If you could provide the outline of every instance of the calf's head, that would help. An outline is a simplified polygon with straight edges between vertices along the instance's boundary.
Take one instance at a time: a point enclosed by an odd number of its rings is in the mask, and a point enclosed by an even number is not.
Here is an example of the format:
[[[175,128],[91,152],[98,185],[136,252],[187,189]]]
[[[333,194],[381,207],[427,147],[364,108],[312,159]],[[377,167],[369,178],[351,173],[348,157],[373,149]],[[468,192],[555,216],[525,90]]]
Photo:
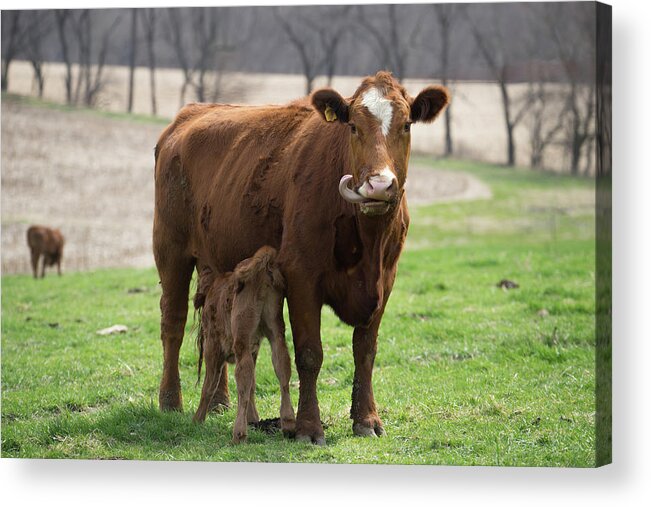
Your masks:
[[[447,89],[441,86],[431,86],[424,89],[414,98],[410,97],[404,88],[386,71],[365,79],[352,97],[347,99],[335,91],[327,88],[315,91],[311,97],[312,104],[326,122],[340,122],[348,125],[349,148],[352,173],[343,176],[339,183],[339,192],[345,200],[359,204],[361,212],[367,215],[383,215],[394,209],[400,200],[406,179],[410,150],[410,134],[411,124],[417,122],[431,123],[450,101]]]

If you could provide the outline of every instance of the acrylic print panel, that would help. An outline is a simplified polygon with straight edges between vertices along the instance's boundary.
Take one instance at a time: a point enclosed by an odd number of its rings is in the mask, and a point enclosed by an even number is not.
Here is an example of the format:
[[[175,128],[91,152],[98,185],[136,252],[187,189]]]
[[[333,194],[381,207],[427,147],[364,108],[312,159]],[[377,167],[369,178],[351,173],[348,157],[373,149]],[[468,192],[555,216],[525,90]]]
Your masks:
[[[2,457],[39,458],[591,467],[611,462],[610,105],[610,7],[595,2],[40,10],[2,11]]]

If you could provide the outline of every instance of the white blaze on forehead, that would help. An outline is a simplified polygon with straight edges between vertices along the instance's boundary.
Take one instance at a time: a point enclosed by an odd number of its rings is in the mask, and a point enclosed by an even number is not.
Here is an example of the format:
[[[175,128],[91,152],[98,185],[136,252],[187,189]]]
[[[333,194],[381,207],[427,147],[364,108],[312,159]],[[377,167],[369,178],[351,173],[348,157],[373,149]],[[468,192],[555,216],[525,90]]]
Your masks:
[[[381,94],[377,88],[371,87],[362,95],[362,104],[380,121],[382,132],[385,136],[389,133],[393,112],[392,102]]]

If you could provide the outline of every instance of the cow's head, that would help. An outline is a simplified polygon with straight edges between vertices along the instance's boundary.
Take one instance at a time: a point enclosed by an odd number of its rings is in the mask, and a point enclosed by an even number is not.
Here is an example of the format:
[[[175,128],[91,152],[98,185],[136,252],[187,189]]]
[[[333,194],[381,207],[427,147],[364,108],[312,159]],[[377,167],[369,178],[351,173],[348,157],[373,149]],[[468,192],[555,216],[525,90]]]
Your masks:
[[[410,124],[417,122],[431,123],[449,102],[448,90],[441,86],[431,86],[424,89],[414,98],[410,97],[404,88],[387,72],[378,72],[375,76],[366,78],[351,98],[346,99],[332,89],[315,90],[311,98],[313,106],[327,122],[341,122],[348,125],[351,152],[352,174],[344,175],[339,184],[339,192],[345,200],[359,204],[362,212],[367,215],[383,215],[395,207],[400,200],[406,179],[410,150]]]

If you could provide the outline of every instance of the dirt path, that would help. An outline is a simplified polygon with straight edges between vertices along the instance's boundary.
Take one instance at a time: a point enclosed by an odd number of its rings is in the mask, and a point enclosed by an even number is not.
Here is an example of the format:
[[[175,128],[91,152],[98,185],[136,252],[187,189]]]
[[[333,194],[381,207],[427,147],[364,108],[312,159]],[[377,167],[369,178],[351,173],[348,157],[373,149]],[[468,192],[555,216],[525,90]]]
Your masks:
[[[428,204],[491,198],[492,194],[488,186],[470,174],[458,171],[450,171],[435,169],[421,165],[410,165],[406,188],[409,206],[416,206]]]
[[[30,272],[25,233],[30,224],[41,224],[61,228],[66,238],[63,266],[64,270],[84,270],[113,267],[142,267],[154,265],[151,250],[151,232],[153,213],[153,148],[163,126],[108,118],[90,113],[64,112],[7,101],[2,101],[2,228],[2,274]],[[463,173],[434,170],[417,165],[411,167],[407,187],[410,206],[455,200],[490,197],[490,189],[471,176]]]

